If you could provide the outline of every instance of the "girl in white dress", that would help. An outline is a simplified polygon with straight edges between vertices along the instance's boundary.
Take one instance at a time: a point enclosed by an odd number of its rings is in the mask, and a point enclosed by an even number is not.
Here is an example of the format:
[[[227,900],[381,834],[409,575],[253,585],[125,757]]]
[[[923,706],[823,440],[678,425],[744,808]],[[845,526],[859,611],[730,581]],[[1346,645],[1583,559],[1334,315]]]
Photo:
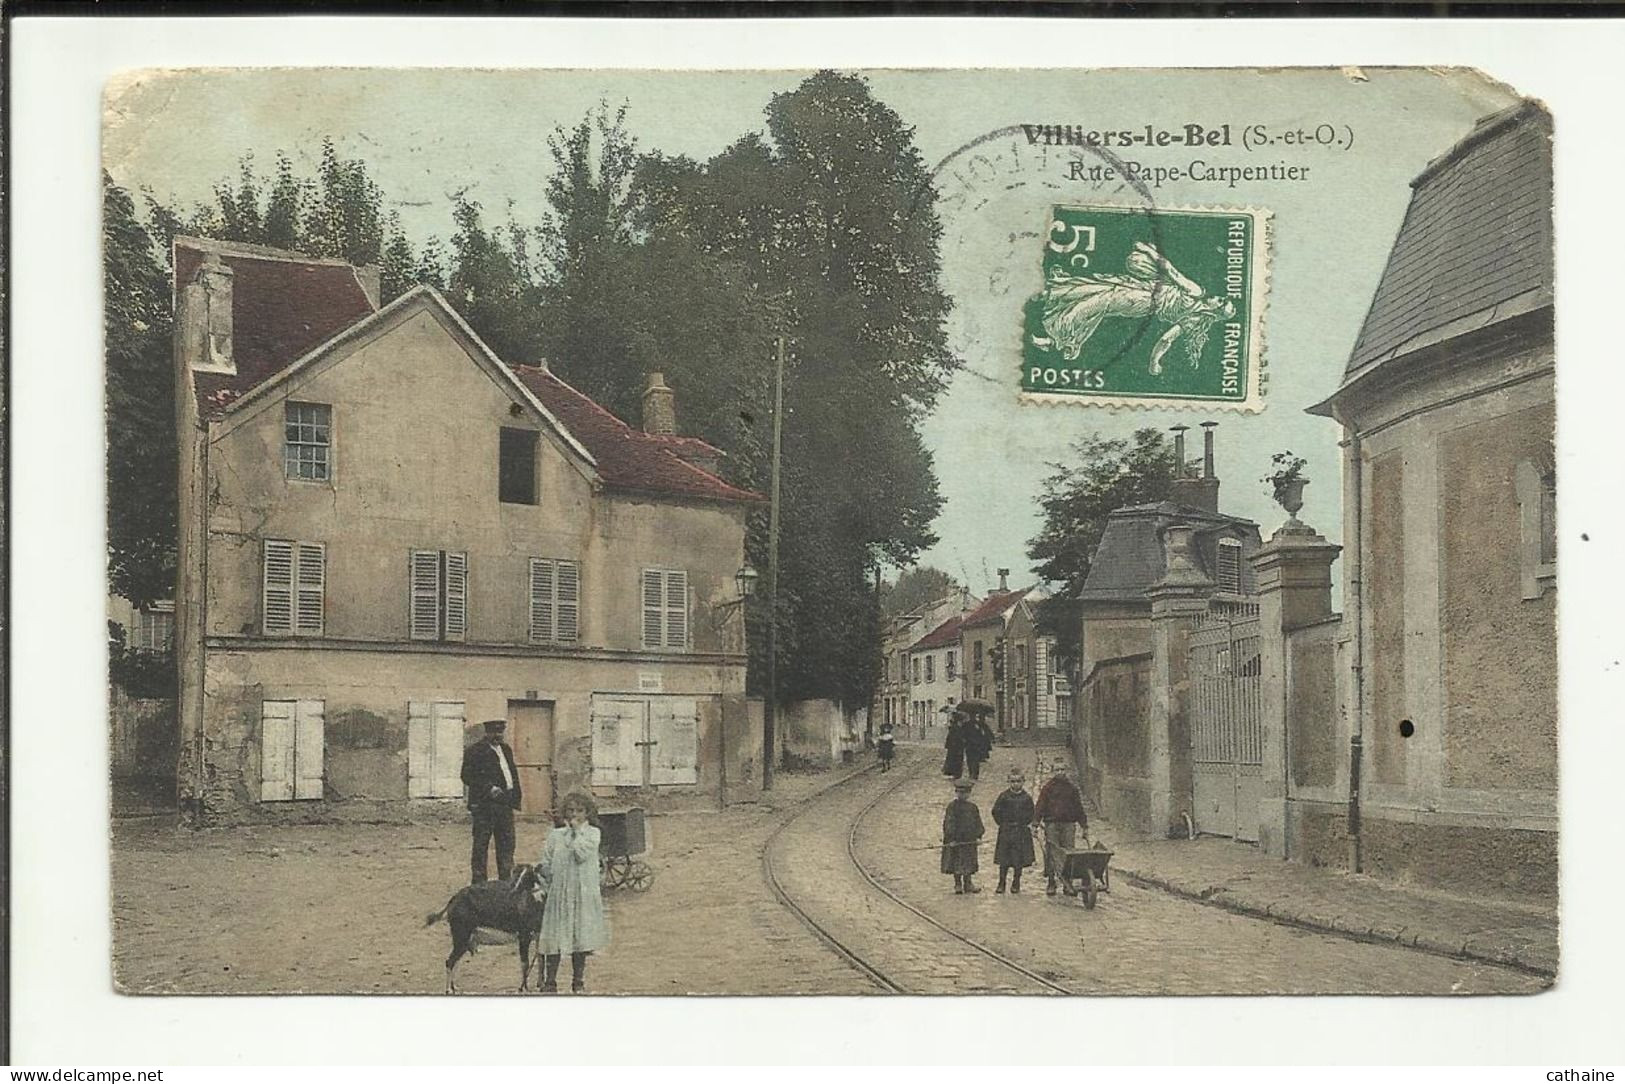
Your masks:
[[[600,886],[600,829],[588,822],[593,810],[593,801],[582,793],[571,793],[565,797],[560,810],[567,824],[549,831],[538,866],[540,881],[546,897],[538,949],[545,961],[543,993],[557,992],[557,972],[562,954],[570,954],[572,965],[572,993],[583,993],[586,956],[608,944],[608,926]]]

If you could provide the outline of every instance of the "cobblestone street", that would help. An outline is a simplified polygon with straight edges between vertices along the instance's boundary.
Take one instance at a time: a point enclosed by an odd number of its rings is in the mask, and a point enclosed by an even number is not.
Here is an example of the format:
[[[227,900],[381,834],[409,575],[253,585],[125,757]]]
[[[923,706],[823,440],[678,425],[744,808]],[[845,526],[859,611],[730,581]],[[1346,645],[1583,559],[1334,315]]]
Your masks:
[[[1019,896],[993,894],[991,805],[1011,762],[1031,767],[1032,751],[996,751],[974,796],[989,823],[979,895],[956,897],[937,868],[940,813],[949,793],[930,747],[901,750],[897,771],[782,776],[768,803],[651,818],[648,859],[658,876],[648,893],[609,892],[612,945],[589,965],[592,993],[859,994],[891,989],[912,993],[1448,993],[1533,992],[1546,980],[1517,970],[1298,929],[1208,906],[1117,878],[1093,913],[1062,897],[1047,897],[1034,869]],[[445,925],[423,929],[424,915],[439,908],[465,877],[467,830],[464,825],[335,825],[185,833],[163,817],[118,821],[114,854],[116,975],[125,991],[158,993],[439,993],[449,938]],[[511,946],[487,946],[459,967],[459,986],[467,993],[511,993],[518,973]],[[787,897],[871,970],[855,966],[778,899],[764,871],[763,850],[772,838],[773,871]],[[520,824],[519,861],[539,852],[544,826]]]

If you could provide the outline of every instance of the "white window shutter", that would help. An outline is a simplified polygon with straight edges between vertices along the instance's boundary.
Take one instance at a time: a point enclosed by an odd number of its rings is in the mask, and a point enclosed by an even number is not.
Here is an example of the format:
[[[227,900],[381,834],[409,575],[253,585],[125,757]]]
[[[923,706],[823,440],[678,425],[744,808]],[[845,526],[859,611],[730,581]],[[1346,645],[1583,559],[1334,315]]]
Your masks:
[[[665,590],[663,572],[656,569],[647,569],[642,572],[642,639],[644,648],[658,648],[663,646],[663,631],[664,625],[663,602]]]
[[[464,702],[439,702],[434,704],[433,741],[433,795],[437,797],[460,797],[464,788],[460,777],[464,743],[466,709]]]
[[[646,709],[643,701],[594,699],[592,711],[593,732],[592,765],[592,781],[594,786],[641,786],[643,781],[643,743],[646,733]]]
[[[555,590],[554,562],[539,558],[531,558],[529,562],[529,640],[535,644],[552,640],[555,620],[554,598]]]
[[[688,580],[686,571],[669,570],[665,573],[666,583],[666,632],[665,645],[669,648],[687,648],[689,643]]]
[[[408,793],[411,798],[430,797],[434,795],[435,764],[434,760],[435,746],[434,721],[431,704],[423,701],[410,701],[408,705]]]
[[[650,701],[650,740],[655,743],[652,748],[650,782],[654,784],[697,784],[698,743],[696,702],[692,700],[660,698]]]
[[[556,566],[556,628],[555,639],[561,643],[575,643],[579,636],[580,565],[575,561],[557,561]]]
[[[319,700],[302,700],[297,702],[296,729],[294,748],[294,798],[299,799],[321,799],[323,795],[325,733],[324,728],[324,702]]]
[[[410,638],[416,640],[435,640],[439,638],[440,552],[432,550],[414,550],[410,556]]]
[[[293,633],[294,615],[293,582],[294,578],[294,543],[283,540],[266,539],[264,543],[262,610],[262,627],[265,635],[286,635]]]
[[[260,801],[277,801],[292,800],[294,796],[295,706],[294,701],[263,701],[260,739],[261,779]]]
[[[297,549],[296,574],[297,578],[296,632],[302,635],[322,636],[324,631],[325,585],[325,545],[320,543],[299,543]]]
[[[466,636],[467,612],[467,575],[468,563],[466,553],[446,552],[445,557],[445,620],[444,635],[447,640],[464,640]]]

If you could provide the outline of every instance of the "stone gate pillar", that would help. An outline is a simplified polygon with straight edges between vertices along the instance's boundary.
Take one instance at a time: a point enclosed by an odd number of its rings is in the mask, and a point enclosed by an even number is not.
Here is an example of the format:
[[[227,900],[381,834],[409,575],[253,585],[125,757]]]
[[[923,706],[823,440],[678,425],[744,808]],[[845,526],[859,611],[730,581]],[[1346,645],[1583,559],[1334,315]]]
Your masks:
[[[1206,610],[1215,585],[1201,569],[1192,552],[1195,528],[1189,525],[1168,526],[1165,537],[1167,573],[1145,593],[1151,604],[1152,654],[1148,746],[1148,773],[1150,781],[1150,828],[1160,831],[1183,831],[1183,814],[1192,811],[1192,793],[1189,636]]]
[[[1263,774],[1259,816],[1260,851],[1278,858],[1288,858],[1288,819],[1290,738],[1296,721],[1290,718],[1291,647],[1290,632],[1331,618],[1331,566],[1342,548],[1293,518],[1251,557],[1259,594],[1260,616],[1260,719],[1263,735]],[[1327,704],[1323,715],[1328,724],[1335,718],[1335,705]],[[1296,720],[1300,727],[1310,720]]]

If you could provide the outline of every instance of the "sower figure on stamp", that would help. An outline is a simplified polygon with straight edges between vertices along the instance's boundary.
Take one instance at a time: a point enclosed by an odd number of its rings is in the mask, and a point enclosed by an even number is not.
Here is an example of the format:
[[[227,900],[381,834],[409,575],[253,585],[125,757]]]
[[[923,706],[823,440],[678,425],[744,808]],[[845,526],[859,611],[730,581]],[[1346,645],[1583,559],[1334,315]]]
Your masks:
[[[1067,775],[1064,765],[1057,765],[1052,776],[1040,790],[1033,814],[1033,823],[1042,823],[1045,835],[1044,874],[1046,881],[1046,894],[1053,895],[1057,892],[1057,876],[1063,860],[1060,852],[1075,846],[1077,829],[1080,825],[1087,832],[1087,819],[1080,792]]]
[[[520,805],[521,791],[513,750],[502,740],[506,724],[501,718],[484,722],[485,739],[465,748],[460,778],[467,789],[472,822],[471,882],[476,883],[487,881],[488,849],[494,837],[499,879],[506,880],[511,876],[515,846],[514,810]]]
[[[1009,784],[993,804],[992,815],[997,827],[995,861],[999,868],[999,878],[996,893],[1006,892],[1007,875],[1013,873],[1009,891],[1020,894],[1022,870],[1034,864],[1033,828],[1035,809],[1033,798],[1024,789],[1024,773],[1019,769],[1012,769],[1008,777]]]
[[[954,782],[955,796],[946,807],[943,825],[943,840],[941,852],[941,872],[953,875],[956,894],[975,893],[981,891],[972,883],[972,875],[979,869],[977,849],[985,830],[978,809],[969,798],[972,782],[961,779]]]

